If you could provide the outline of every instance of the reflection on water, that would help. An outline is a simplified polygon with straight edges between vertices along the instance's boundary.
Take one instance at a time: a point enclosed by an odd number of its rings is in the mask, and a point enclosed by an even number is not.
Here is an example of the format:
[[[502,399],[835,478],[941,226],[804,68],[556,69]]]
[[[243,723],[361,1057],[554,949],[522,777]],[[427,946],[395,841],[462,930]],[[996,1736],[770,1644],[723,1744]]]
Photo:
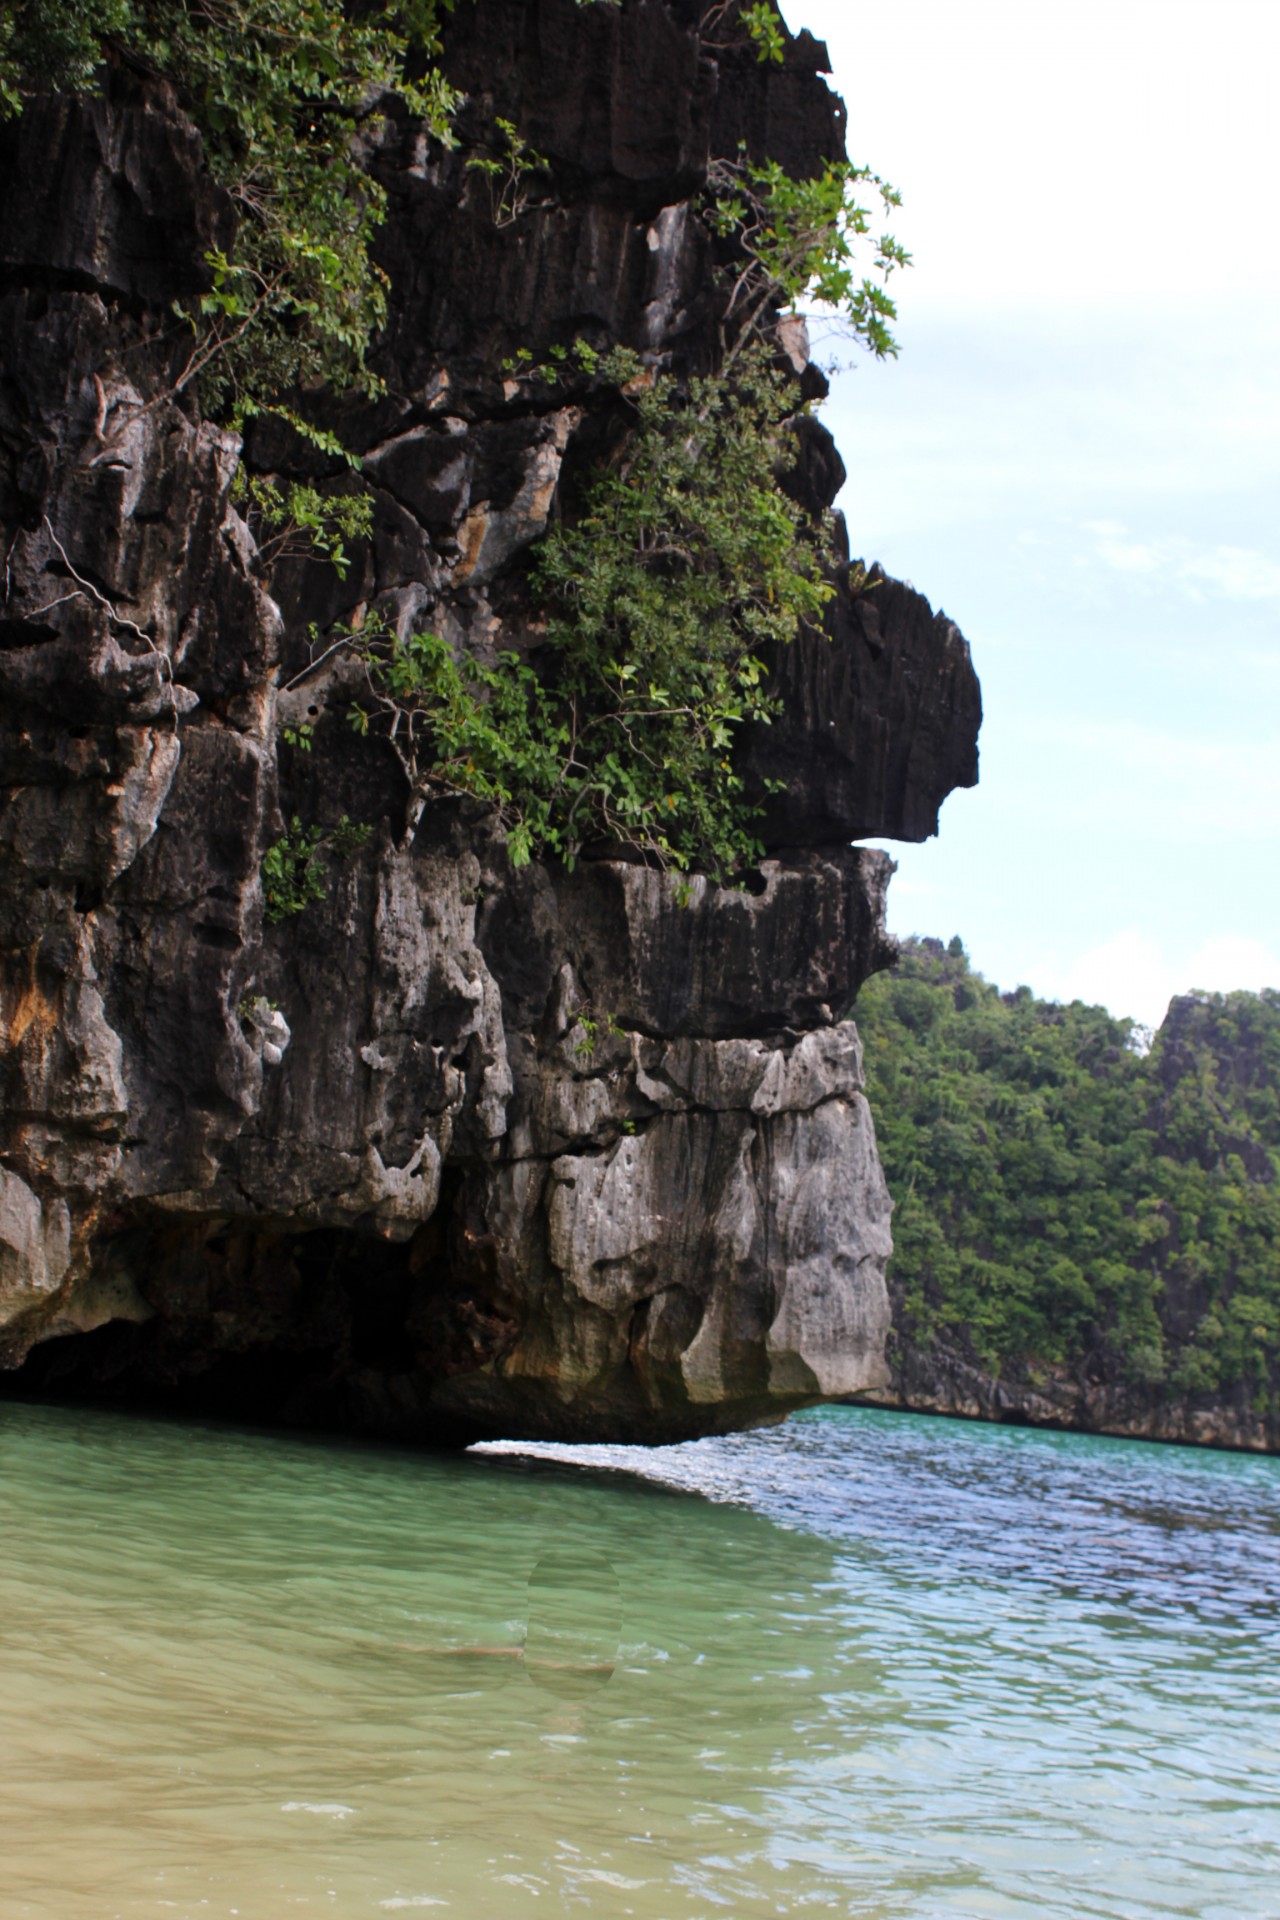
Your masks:
[[[1279,1462],[834,1409],[760,1434],[666,1450],[485,1450],[451,1460],[94,1413],[0,1405],[0,1915],[85,1920],[117,1916],[449,1913],[475,1920],[579,1913],[664,1920],[818,1912],[864,1916],[1274,1920],[1280,1851]]]

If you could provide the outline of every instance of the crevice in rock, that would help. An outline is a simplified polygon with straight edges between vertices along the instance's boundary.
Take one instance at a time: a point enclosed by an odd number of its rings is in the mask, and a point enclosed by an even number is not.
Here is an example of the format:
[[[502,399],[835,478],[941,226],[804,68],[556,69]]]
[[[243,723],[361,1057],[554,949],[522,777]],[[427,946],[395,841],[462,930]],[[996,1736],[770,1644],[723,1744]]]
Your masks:
[[[77,294],[99,299],[106,306],[118,310],[140,321],[155,310],[152,303],[111,282],[101,280],[85,270],[59,267],[46,263],[18,263],[0,264],[0,297],[15,294]]]
[[[0,652],[20,652],[60,639],[61,635],[57,630],[32,619],[0,620]]]

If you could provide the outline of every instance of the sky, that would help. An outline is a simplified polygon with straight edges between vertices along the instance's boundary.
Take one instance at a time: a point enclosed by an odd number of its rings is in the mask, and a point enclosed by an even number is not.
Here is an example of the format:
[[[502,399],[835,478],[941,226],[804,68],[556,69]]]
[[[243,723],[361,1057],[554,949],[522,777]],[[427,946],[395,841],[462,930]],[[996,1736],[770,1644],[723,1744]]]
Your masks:
[[[835,87],[849,105],[849,157],[882,173],[905,198],[892,226],[916,263],[896,278],[901,358],[881,364],[815,332],[816,358],[842,361],[825,413],[850,473],[842,498],[854,552],[915,583],[968,637],[985,693],[981,785],[947,800],[937,841],[889,848],[901,865],[889,896],[892,931],[962,937],[977,968],[1005,989],[1024,983],[1050,999],[1082,998],[1155,1026],[1174,992],[1280,986],[1280,260],[1274,88],[1280,65],[1280,3],[1268,0],[856,0],[781,0],[788,23],[828,41]]]

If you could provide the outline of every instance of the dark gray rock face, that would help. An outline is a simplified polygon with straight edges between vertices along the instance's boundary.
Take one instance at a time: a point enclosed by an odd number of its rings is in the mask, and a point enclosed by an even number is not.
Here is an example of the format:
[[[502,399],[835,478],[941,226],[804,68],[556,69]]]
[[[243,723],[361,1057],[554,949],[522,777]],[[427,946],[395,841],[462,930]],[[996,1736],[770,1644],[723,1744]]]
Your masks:
[[[1029,1369],[1014,1365],[998,1378],[945,1343],[917,1347],[893,1329],[888,1344],[890,1385],[858,1393],[858,1401],[899,1410],[1180,1444],[1267,1453],[1280,1452],[1280,1424],[1255,1408],[1245,1387],[1227,1393],[1200,1396],[1200,1406],[1185,1398],[1170,1399],[1127,1381],[1083,1378],[1079,1370],[1055,1364]]]
[[[911,589],[873,568],[866,589],[852,594],[845,576],[828,608],[824,635],[802,633],[771,662],[784,708],[773,725],[752,727],[744,746],[753,780],[782,782],[781,789],[764,799],[767,836],[773,845],[877,836],[919,842],[938,832],[938,808],[950,790],[976,785],[980,695],[966,642],[956,626]]]
[[[460,151],[440,153],[394,110],[370,124],[366,157],[391,194],[381,253],[393,287],[383,400],[341,414],[374,492],[374,527],[347,576],[292,560],[266,571],[229,492],[240,445],[171,390],[187,346],[168,318],[229,219],[191,128],[166,90],[111,75],[103,99],[38,102],[0,134],[0,1221],[0,1364],[25,1382],[427,1438],[503,1432],[660,1440],[726,1428],[883,1381],[889,1215],[848,1012],[862,980],[890,957],[882,909],[891,863],[850,838],[930,832],[945,792],[974,778],[978,693],[963,641],[919,596],[891,582],[837,600],[828,638],[801,641],[776,663],[786,720],[750,746],[750,768],[785,780],[754,889],[727,892],[695,879],[683,904],[665,875],[613,860],[515,870],[481,808],[440,802],[407,834],[403,782],[391,753],[351,735],[341,656],[308,675],[308,628],[373,605],[404,628],[429,624],[479,649],[526,643],[522,563],[566,477],[600,444],[593,397],[510,377],[503,360],[575,335],[709,366],[717,348],[716,278],[696,199],[710,156],[745,140],[801,169],[841,149],[843,111],[820,80],[821,50],[804,35],[782,69],[760,68],[744,46],[704,46],[691,5],[649,0],[581,12],[570,0],[482,0],[452,18],[449,71],[468,92]],[[327,899],[274,926],[265,921],[260,861],[291,815],[378,823],[363,851],[330,867]],[[554,189],[497,228],[465,149],[497,112],[551,159]],[[292,437],[259,424],[244,455],[261,472],[305,459]],[[805,483],[829,499],[839,462],[819,445]],[[315,729],[308,754],[283,742],[303,720]]]

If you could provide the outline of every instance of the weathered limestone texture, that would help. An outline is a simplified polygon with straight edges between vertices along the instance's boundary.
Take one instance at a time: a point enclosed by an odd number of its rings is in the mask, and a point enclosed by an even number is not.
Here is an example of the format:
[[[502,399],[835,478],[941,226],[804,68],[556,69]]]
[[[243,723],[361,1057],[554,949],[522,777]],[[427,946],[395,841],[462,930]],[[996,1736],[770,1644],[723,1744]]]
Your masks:
[[[491,820],[469,802],[434,803],[407,834],[402,776],[390,751],[346,726],[351,671],[339,655],[309,674],[308,629],[369,610],[485,648],[535,645],[522,568],[566,478],[598,455],[612,428],[600,396],[512,379],[503,362],[570,337],[627,344],[678,370],[714,364],[718,287],[698,200],[710,158],[748,144],[800,172],[843,149],[843,109],[823,83],[824,49],[802,34],[781,68],[760,67],[748,45],[704,46],[687,0],[635,0],[582,12],[571,0],[479,0],[451,17],[447,67],[468,96],[457,150],[442,152],[394,104],[368,121],[366,160],[391,194],[380,250],[393,290],[379,402],[335,411],[374,491],[374,527],[345,580],[313,561],[264,562],[230,495],[239,444],[170,390],[187,345],[169,317],[232,219],[178,103],[165,87],[111,71],[102,97],[40,100],[0,132],[0,1359],[25,1382],[423,1438],[508,1433],[663,1440],[723,1429],[883,1381],[889,1212],[848,1013],[861,982],[892,956],[882,928],[889,860],[850,841],[931,833],[946,792],[976,779],[977,684],[957,630],[896,582],[856,595],[842,572],[827,628],[775,661],[786,718],[748,743],[746,772],[788,782],[770,805],[767,861],[745,892],[695,882],[682,905],[665,875],[612,859],[512,870]],[[365,848],[331,867],[328,898],[273,926],[265,920],[260,861],[292,817],[377,823]],[[497,113],[549,158],[556,190],[499,229],[465,157]],[[252,470],[341,476],[278,424],[258,422],[243,453]],[[840,461],[815,423],[793,481],[815,506],[834,498]],[[787,346],[806,392],[822,389],[797,332]],[[315,732],[308,754],[283,741],[304,720]]]

